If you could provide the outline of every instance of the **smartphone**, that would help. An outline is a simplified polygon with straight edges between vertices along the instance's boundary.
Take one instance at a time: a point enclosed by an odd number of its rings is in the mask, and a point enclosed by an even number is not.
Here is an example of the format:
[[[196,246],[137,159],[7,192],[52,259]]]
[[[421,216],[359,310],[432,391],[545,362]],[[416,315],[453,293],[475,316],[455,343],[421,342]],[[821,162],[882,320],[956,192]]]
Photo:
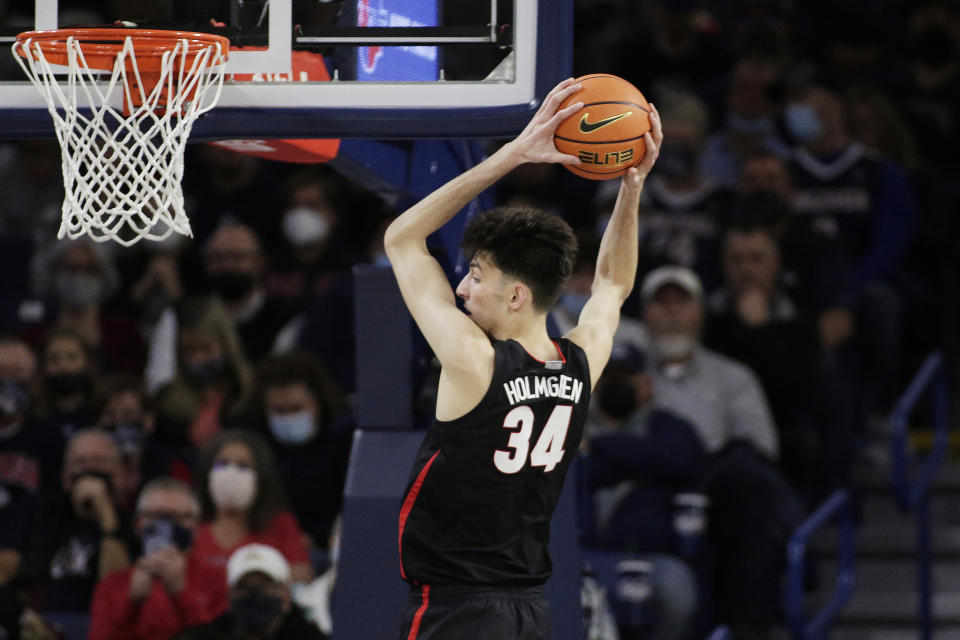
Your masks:
[[[148,556],[160,549],[171,547],[176,548],[176,544],[174,538],[174,527],[172,522],[165,520],[154,520],[145,524],[143,535],[143,555]]]

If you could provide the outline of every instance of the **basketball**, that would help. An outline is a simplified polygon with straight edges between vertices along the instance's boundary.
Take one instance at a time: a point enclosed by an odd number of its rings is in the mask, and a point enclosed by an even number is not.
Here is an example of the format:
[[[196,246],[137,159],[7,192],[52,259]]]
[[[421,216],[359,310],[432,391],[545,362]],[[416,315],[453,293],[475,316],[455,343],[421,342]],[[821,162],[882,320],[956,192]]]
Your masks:
[[[649,117],[650,107],[641,92],[625,79],[609,74],[591,74],[577,78],[575,82],[582,84],[581,90],[568,97],[559,108],[582,101],[585,105],[580,112],[563,121],[555,132],[554,141],[558,151],[580,157],[581,165],[563,165],[570,171],[579,176],[594,180],[606,180],[619,177],[642,160],[646,150],[643,135],[651,129]]]

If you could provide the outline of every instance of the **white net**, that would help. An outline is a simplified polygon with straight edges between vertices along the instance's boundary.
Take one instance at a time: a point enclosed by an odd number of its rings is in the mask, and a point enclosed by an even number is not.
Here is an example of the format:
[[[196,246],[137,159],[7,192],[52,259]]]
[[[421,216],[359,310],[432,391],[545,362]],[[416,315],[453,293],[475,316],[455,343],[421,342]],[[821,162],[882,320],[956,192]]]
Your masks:
[[[14,57],[46,99],[61,147],[65,196],[58,238],[76,238],[85,234],[97,241],[114,240],[128,247],[143,238],[160,241],[175,233],[193,236],[185,213],[181,182],[184,170],[184,150],[194,121],[215,106],[219,98],[228,54],[218,41],[199,49],[184,39],[172,41],[160,58],[159,79],[141,73],[133,40],[127,36],[116,56],[112,72],[89,68],[81,42],[72,36],[66,40],[66,68],[49,63],[40,42],[31,38],[14,45]]]

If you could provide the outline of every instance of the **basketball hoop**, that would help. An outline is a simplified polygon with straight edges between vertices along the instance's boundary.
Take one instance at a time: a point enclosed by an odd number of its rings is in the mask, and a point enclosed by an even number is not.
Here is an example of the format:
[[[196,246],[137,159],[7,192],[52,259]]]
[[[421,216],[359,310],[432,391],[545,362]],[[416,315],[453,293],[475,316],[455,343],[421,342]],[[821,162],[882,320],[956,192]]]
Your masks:
[[[185,146],[195,119],[215,106],[220,94],[230,41],[221,36],[199,33],[118,28],[114,29],[68,29],[20,33],[13,48],[15,58],[47,102],[61,148],[65,196],[58,238],[74,239],[85,234],[100,242],[112,239],[128,247],[142,238],[161,241],[175,232],[192,237],[182,192]]]

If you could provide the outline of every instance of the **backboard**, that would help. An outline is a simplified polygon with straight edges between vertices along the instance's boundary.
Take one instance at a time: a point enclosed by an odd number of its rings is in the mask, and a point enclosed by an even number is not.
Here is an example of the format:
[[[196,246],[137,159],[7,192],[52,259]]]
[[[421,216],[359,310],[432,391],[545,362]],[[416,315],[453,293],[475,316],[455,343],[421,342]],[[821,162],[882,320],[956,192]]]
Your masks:
[[[551,87],[571,72],[572,0],[270,0],[184,0],[95,2],[91,0],[12,0],[0,28],[0,41],[10,45],[19,31],[128,21],[142,28],[169,28],[216,33],[230,37],[232,47],[225,84],[218,107],[195,123],[191,141],[234,138],[492,138],[516,135]],[[51,137],[53,130],[45,103],[8,54],[6,61],[0,54],[0,138]],[[330,81],[305,73],[298,59],[320,55]]]

